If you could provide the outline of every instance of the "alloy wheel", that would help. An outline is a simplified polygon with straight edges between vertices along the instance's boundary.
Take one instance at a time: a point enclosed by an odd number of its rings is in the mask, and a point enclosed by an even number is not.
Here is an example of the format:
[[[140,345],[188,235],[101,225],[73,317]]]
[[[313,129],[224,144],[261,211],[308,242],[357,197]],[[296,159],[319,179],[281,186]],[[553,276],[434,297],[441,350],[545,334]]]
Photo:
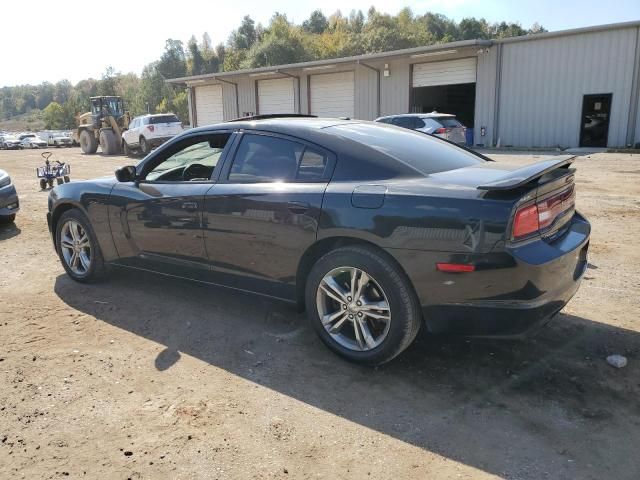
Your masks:
[[[83,276],[87,274],[91,265],[92,256],[90,239],[88,233],[80,223],[74,220],[69,220],[61,227],[60,243],[62,254],[66,264],[73,273],[79,276]]]
[[[316,301],[319,317],[327,333],[341,346],[354,351],[368,351],[377,347],[384,341],[388,334],[391,322],[391,314],[388,298],[376,280],[368,273],[358,268],[346,266],[333,269],[324,276],[317,289]]]

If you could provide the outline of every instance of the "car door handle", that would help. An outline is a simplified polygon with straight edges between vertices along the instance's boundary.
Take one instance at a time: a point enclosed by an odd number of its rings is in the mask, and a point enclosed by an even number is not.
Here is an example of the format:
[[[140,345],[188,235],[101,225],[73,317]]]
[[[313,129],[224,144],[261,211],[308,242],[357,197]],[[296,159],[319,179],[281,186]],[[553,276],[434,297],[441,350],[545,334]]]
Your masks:
[[[183,202],[181,206],[181,208],[189,212],[192,212],[197,210],[198,208],[198,203],[196,202]]]
[[[299,202],[293,201],[288,203],[288,208],[292,213],[301,214],[305,213],[310,207],[309,203],[303,202]]]

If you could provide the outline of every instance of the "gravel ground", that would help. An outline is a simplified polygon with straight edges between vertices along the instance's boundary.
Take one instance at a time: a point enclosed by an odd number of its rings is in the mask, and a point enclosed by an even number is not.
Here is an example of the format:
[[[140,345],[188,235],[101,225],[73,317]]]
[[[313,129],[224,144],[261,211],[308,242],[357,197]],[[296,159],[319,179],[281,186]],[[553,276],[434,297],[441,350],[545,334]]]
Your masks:
[[[640,479],[640,300],[640,155],[600,154],[580,157],[577,166],[578,207],[593,223],[589,268],[581,289],[560,315],[534,337],[515,341],[491,341],[422,336],[397,362],[374,370],[346,364],[321,345],[300,315],[286,305],[213,287],[141,273],[118,271],[105,283],[89,286],[73,283],[65,275],[52,248],[45,219],[47,193],[39,191],[34,169],[42,162],[38,151],[0,152],[0,167],[12,174],[23,204],[15,226],[0,226],[0,478],[238,478],[389,478]],[[72,164],[72,180],[104,175],[131,161],[122,157],[82,156],[77,149],[55,150],[53,155]],[[488,153],[500,162],[522,163],[546,157],[545,153]],[[628,356],[629,365],[616,370],[604,361],[612,352]]]

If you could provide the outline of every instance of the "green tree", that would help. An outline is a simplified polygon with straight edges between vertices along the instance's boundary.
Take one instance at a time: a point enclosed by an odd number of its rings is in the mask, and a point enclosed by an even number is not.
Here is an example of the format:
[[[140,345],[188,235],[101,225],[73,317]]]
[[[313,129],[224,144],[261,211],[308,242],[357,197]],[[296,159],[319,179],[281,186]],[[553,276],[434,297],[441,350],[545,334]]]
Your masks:
[[[55,102],[50,102],[48,106],[43,110],[43,112],[46,128],[51,129],[60,129],[65,127],[65,113],[63,107],[59,103]]]
[[[197,75],[205,73],[205,61],[203,56],[197,43],[195,36],[192,36],[188,43],[189,58],[188,63],[188,70],[190,75]]]
[[[328,21],[322,11],[318,9],[312,12],[308,20],[305,20],[302,24],[302,30],[308,33],[315,34],[320,34],[324,32],[328,27]]]

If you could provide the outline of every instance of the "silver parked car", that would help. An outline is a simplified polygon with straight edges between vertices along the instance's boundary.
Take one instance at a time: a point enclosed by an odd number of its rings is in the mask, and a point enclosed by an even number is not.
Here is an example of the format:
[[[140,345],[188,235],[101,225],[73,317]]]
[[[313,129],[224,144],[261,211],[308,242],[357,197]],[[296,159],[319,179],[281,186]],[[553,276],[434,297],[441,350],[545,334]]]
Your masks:
[[[19,199],[15,188],[8,173],[0,169],[0,224],[13,222],[19,209]]]
[[[394,125],[405,128],[422,132],[445,139],[454,143],[462,145],[466,144],[466,127],[452,114],[435,112],[423,114],[418,113],[414,114],[404,114],[381,117],[376,119],[375,121]]]

